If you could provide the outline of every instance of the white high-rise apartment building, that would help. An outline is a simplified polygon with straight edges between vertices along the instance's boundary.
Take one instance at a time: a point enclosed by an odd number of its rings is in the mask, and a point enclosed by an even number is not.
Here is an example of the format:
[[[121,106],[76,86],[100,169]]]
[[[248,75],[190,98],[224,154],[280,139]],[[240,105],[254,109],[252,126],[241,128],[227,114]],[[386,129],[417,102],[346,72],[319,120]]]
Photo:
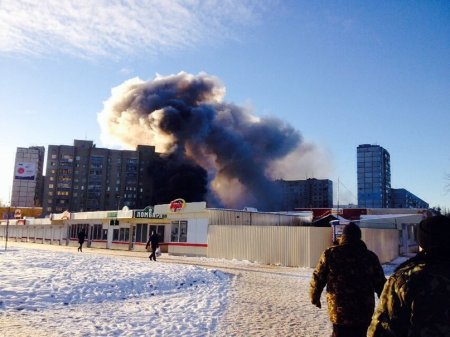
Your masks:
[[[17,148],[14,170],[13,184],[11,200],[11,206],[18,207],[42,207],[43,189],[43,167],[45,151],[45,148],[41,146],[33,146],[35,147],[23,148],[21,147]]]

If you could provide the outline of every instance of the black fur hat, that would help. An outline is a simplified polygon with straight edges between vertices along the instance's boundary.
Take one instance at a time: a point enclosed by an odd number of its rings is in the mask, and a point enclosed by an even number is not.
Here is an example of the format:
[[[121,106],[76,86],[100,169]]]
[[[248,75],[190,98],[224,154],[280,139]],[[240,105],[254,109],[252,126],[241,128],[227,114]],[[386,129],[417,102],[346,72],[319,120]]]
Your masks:
[[[352,222],[350,222],[350,223],[344,226],[342,233],[343,238],[348,241],[357,240],[361,239],[361,230],[359,227],[359,226]]]
[[[438,216],[433,216],[425,219],[420,222],[418,229],[418,242],[420,247],[426,251],[436,249],[443,249],[447,250],[450,249],[450,218],[440,215]]]

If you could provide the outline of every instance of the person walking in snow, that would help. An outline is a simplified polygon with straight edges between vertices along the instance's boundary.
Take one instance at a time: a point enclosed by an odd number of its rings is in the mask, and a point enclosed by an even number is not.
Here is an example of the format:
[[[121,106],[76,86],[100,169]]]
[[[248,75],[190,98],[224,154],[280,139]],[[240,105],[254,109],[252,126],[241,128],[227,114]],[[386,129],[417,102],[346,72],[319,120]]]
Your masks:
[[[310,295],[312,304],[321,309],[320,296],[326,284],[326,296],[328,307],[328,313],[333,326],[333,332],[332,337],[365,337],[374,311],[375,304],[374,291],[380,297],[386,279],[377,255],[368,249],[361,239],[361,229],[354,223],[349,223],[344,228],[338,245],[331,246],[322,253],[318,264],[313,273],[310,285]]]
[[[380,300],[372,320],[368,333],[369,337],[399,336],[420,337],[418,336],[437,337],[450,336],[450,218],[443,216],[434,216],[422,220],[418,227],[418,243],[422,250],[414,257],[399,265],[384,287]]]
[[[86,235],[84,231],[85,230],[80,230],[78,233],[78,244],[79,242],[78,252],[82,252],[82,247],[85,240]]]
[[[158,248],[159,244],[159,238],[158,234],[155,233],[155,231],[152,231],[150,236],[148,240],[146,245],[146,249],[148,249],[150,245],[151,247],[152,253],[150,254],[149,259],[152,260],[156,261],[156,249]]]

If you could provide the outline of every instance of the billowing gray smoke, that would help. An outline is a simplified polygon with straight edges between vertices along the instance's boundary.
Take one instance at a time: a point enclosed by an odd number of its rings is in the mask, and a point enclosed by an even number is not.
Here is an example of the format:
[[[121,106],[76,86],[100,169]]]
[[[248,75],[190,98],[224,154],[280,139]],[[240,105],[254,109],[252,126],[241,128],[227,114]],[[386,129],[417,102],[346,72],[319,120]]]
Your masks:
[[[188,201],[208,200],[208,207],[222,206],[230,208],[241,208],[245,206],[253,206],[263,210],[277,209],[280,198],[272,178],[275,165],[294,153],[301,147],[302,140],[300,134],[290,126],[275,118],[260,118],[241,107],[223,102],[225,90],[217,78],[204,74],[194,75],[183,73],[166,77],[159,76],[150,81],[134,79],[125,82],[112,90],[112,95],[105,103],[104,109],[99,115],[99,121],[103,132],[102,136],[105,143],[113,141],[132,148],[139,144],[155,145],[157,152],[164,154],[157,171],[163,172],[161,181],[165,178],[166,193],[172,196],[183,197]],[[167,183],[171,178],[176,180],[173,184]],[[185,191],[177,191],[182,184]],[[190,193],[188,197],[180,193]]]

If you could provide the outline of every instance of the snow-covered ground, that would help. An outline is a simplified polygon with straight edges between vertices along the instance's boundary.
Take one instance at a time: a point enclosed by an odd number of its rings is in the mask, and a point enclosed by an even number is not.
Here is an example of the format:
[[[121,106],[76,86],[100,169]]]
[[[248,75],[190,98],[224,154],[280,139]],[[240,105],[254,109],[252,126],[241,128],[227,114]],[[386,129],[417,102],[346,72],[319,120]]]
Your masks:
[[[0,251],[0,336],[216,336],[266,336],[271,334],[297,336],[328,336],[331,328],[325,308],[317,309],[309,303],[308,288],[312,268],[290,268],[266,266],[239,261],[216,260],[203,258],[173,258],[166,256],[158,262],[149,262],[146,253],[121,252],[85,249],[85,253],[78,253],[74,247],[54,247],[46,245],[11,243],[8,249]],[[400,258],[383,267],[388,276],[404,258]]]
[[[32,332],[39,336],[52,334],[59,336],[202,336],[215,331],[218,321],[225,309],[231,276],[221,271],[183,264],[169,264],[141,259],[70,252],[39,250],[13,246],[0,254],[0,308],[2,316],[8,324],[25,324],[34,330],[22,332],[26,334]]]

